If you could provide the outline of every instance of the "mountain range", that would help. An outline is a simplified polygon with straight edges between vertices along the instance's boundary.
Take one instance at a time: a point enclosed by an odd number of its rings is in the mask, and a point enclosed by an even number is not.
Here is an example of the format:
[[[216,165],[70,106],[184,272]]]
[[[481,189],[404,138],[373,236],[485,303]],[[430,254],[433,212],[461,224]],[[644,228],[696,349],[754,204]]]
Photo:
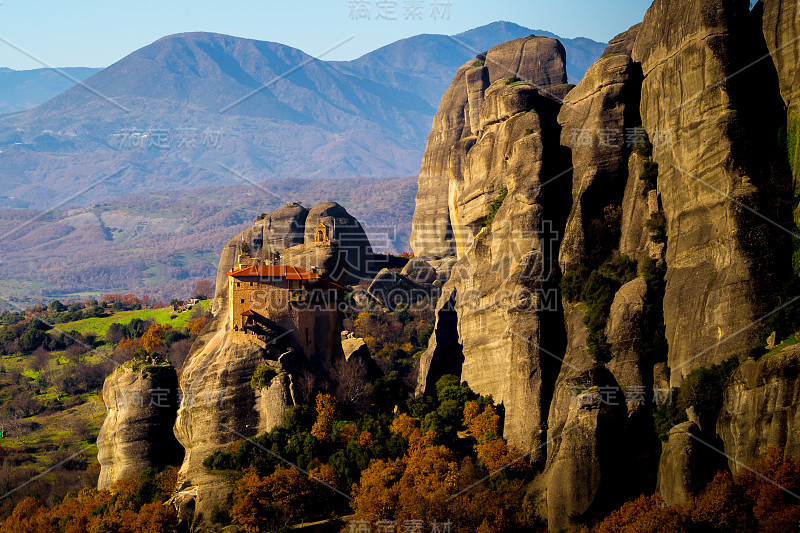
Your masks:
[[[0,208],[50,208],[59,204],[82,205],[126,194],[159,190],[224,185],[281,178],[325,178],[407,176],[416,174],[435,110],[456,68],[495,44],[522,36],[551,34],[505,22],[498,22],[454,36],[421,35],[401,40],[350,62],[325,62],[283,44],[208,33],[186,33],[165,37],[135,52],[35,108],[0,116]],[[575,81],[602,52],[604,45],[587,39],[563,39],[568,55],[568,72]]]
[[[47,68],[40,68],[28,70],[16,70],[0,66],[0,114],[26,110],[41,104],[74,86],[76,81],[81,82],[100,71],[100,68],[77,67],[71,67],[55,69]]]

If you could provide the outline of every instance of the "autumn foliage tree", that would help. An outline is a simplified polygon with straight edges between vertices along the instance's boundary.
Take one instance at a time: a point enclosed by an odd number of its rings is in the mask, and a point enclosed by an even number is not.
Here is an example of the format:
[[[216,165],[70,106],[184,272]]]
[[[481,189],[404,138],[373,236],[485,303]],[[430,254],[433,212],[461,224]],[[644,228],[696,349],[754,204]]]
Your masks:
[[[187,325],[188,326],[190,335],[195,336],[199,335],[205,326],[208,324],[209,320],[207,317],[203,316],[190,320]]]
[[[782,451],[773,448],[760,460],[735,475],[720,471],[704,490],[681,505],[666,506],[659,496],[642,496],[621,506],[593,528],[584,528],[584,532],[595,531],[600,533],[649,531],[656,532],[700,531],[707,532],[770,532],[795,531],[800,520],[800,502],[796,495],[800,493],[800,459],[784,458]]]
[[[309,472],[313,478],[292,467],[277,467],[272,474],[263,477],[258,475],[255,469],[251,467],[246,470],[243,477],[236,483],[234,504],[231,509],[231,518],[249,532],[255,532],[274,529],[289,523],[297,517],[307,516],[314,513],[317,507],[326,499],[330,497],[330,489],[319,482],[334,486],[338,483],[335,474],[329,466],[324,465]]]
[[[319,393],[316,399],[316,420],[311,430],[311,435],[321,442],[325,443],[330,442],[333,425],[336,421],[339,415],[338,404],[336,400],[332,395],[325,393]]]
[[[0,527],[1,533],[170,533],[176,531],[178,526],[177,514],[173,506],[164,504],[167,492],[160,489],[165,488],[171,491],[175,473],[171,468],[161,473],[144,475],[138,479],[126,479],[118,482],[108,490],[98,490],[94,488],[85,488],[76,493],[69,494],[59,503],[51,507],[44,506],[37,498],[29,497],[20,502]]]
[[[493,472],[503,467],[509,467],[518,471],[527,468],[522,455],[510,449],[501,435],[500,422],[500,417],[493,405],[487,405],[481,410],[478,401],[471,401],[466,404],[464,412],[464,423],[470,434],[476,441],[475,448],[478,460],[488,471]]]
[[[171,328],[171,326],[167,324],[152,324],[142,338],[142,348],[151,353],[157,351],[155,350],[163,345],[165,335]]]

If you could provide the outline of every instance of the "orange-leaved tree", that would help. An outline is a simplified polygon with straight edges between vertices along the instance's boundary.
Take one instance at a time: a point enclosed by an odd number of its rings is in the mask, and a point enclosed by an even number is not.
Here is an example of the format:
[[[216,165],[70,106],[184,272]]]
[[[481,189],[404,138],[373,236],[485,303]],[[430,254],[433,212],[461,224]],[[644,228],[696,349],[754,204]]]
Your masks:
[[[142,337],[142,345],[143,349],[151,353],[155,351],[158,347],[162,346],[166,332],[170,330],[171,326],[167,324],[152,324]]]
[[[311,429],[311,435],[321,442],[330,443],[333,425],[336,421],[339,415],[338,405],[336,400],[332,395],[325,393],[319,393],[316,398],[316,420]]]
[[[203,316],[190,320],[187,325],[189,329],[189,333],[194,336],[198,336],[209,321],[208,317]]]

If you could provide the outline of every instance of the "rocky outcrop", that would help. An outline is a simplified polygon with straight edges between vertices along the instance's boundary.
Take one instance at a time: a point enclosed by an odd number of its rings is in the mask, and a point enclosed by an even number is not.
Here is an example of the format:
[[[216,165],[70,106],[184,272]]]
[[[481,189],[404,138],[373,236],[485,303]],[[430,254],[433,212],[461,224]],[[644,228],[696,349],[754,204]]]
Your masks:
[[[762,26],[766,47],[771,56],[777,72],[780,86],[780,93],[786,105],[791,106],[798,104],[797,99],[800,88],[800,78],[798,78],[798,64],[800,64],[800,12],[800,6],[792,0],[761,0],[759,8],[763,10],[762,19]]]
[[[350,361],[351,358],[365,360],[370,358],[369,350],[365,341],[361,338],[355,337],[351,332],[342,332],[342,347],[345,361]]]
[[[743,466],[763,456],[771,446],[782,450],[786,456],[800,457],[800,347],[794,345],[755,361],[749,358],[735,371],[726,383],[722,407],[717,424],[717,430],[725,446],[725,451],[729,458],[728,465],[732,472],[739,472]]]
[[[458,70],[452,83],[443,96],[441,104],[434,118],[432,128],[428,138],[420,169],[410,244],[416,255],[420,257],[439,258],[453,254],[452,238],[447,200],[449,183],[448,168],[449,149],[465,135],[471,135],[471,130],[465,120],[468,104],[467,81],[467,72],[475,68],[470,61]]]
[[[562,44],[556,39],[538,36],[516,39],[496,46],[487,52],[485,63],[489,73],[489,82],[492,83],[503,78],[514,77],[527,82],[538,88],[542,89],[567,84],[566,63],[566,53]]]
[[[290,403],[292,394],[286,394],[284,378],[277,376],[267,390],[255,391],[251,386],[251,377],[258,367],[277,360],[287,346],[279,341],[265,347],[235,341],[236,333],[227,328],[227,314],[224,310],[215,316],[207,333],[198,339],[184,366],[181,376],[181,388],[184,392],[174,429],[175,434],[185,450],[185,456],[179,472],[179,492],[188,492],[194,496],[192,504],[194,510],[189,521],[193,528],[208,520],[208,514],[215,505],[225,506],[231,490],[226,478],[205,469],[202,464],[203,460],[217,450],[222,449],[239,440],[256,436],[260,432],[267,431],[280,421],[280,415]]]
[[[572,207],[559,253],[559,262],[564,273],[576,271],[581,265],[594,266],[606,258],[612,249],[617,248],[620,234],[618,209],[622,202],[628,175],[630,148],[625,138],[625,132],[638,124],[638,96],[641,82],[639,69],[627,55],[611,55],[600,59],[588,70],[583,80],[565,98],[558,119],[562,126],[561,143],[571,151],[572,168]]]
[[[337,202],[327,202],[314,206],[310,211],[294,203],[264,215],[249,228],[230,239],[223,248],[217,272],[216,282],[217,290],[211,310],[216,313],[222,304],[221,291],[227,289],[227,274],[238,263],[242,242],[246,243],[253,259],[262,262],[273,260],[277,251],[280,263],[289,264],[308,270],[315,267],[319,273],[339,283],[357,283],[360,279],[372,277],[379,271],[374,267],[373,254],[369,240],[360,223]],[[321,222],[331,229],[330,239],[335,243],[315,244],[314,227]]]
[[[437,270],[428,262],[420,258],[412,258],[401,271],[400,273],[415,283],[432,284],[437,280]]]
[[[538,37],[519,39],[498,45],[487,52],[485,62],[472,61],[459,68],[451,85],[445,93],[435,118],[421,166],[415,212],[412,225],[411,246],[418,257],[438,259],[455,253],[454,235],[451,227],[452,207],[449,201],[452,197],[451,186],[451,173],[461,166],[451,158],[460,156],[481,135],[486,124],[481,114],[485,113],[499,120],[501,116],[496,113],[496,106],[504,103],[496,98],[493,104],[485,105],[488,89],[494,84],[519,79],[527,85],[515,94],[505,91],[502,98],[508,102],[532,95],[531,86],[556,102],[572,87],[567,85],[564,48],[556,39]],[[451,149],[458,144],[462,153],[451,155]]]
[[[616,484],[623,472],[618,467],[618,451],[621,447],[611,435],[622,435],[625,416],[624,401],[617,391],[617,384],[608,370],[594,361],[586,349],[587,332],[583,322],[585,312],[578,306],[570,306],[565,310],[568,344],[559,376],[555,384],[547,422],[546,470],[532,485],[543,489],[546,505],[540,510],[551,531],[558,531],[569,525],[570,517],[579,516],[602,505],[609,498],[608,490]]]
[[[786,167],[779,162],[775,140],[782,111],[773,105],[771,79],[756,66],[745,76],[737,75],[755,56],[747,2],[656,0],[648,11],[636,37],[632,58],[642,65],[644,77],[640,107],[643,123],[653,143],[653,158],[659,166],[658,189],[666,218],[668,271],[664,306],[672,385],[676,387],[691,369],[721,361],[733,354],[745,354],[756,342],[756,328],[749,326],[778,303],[774,290],[784,272],[776,272],[785,262],[782,232],[774,224],[782,225],[787,219]],[[754,104],[753,94],[765,95]]]
[[[430,387],[443,370],[456,373],[476,391],[491,395],[506,406],[504,433],[514,445],[528,450],[543,440],[543,432],[539,429],[546,416],[550,392],[547,385],[558,366],[558,359],[549,355],[562,349],[555,346],[562,340],[542,335],[548,320],[561,321],[558,312],[540,313],[540,301],[552,287],[553,227],[547,223],[557,218],[558,208],[566,203],[564,186],[539,187],[548,177],[557,175],[560,164],[558,144],[557,104],[526,83],[510,83],[501,79],[487,89],[480,113],[481,135],[463,139],[452,147],[450,157],[449,211],[458,257],[440,297],[436,329],[421,363],[420,388]],[[495,211],[490,225],[486,219],[490,211]],[[542,41],[542,45],[555,50],[554,44]]]
[[[442,104],[421,172],[415,230],[424,222],[440,228],[432,240],[439,249],[412,242],[415,252],[437,259],[449,254],[457,257],[438,303],[434,333],[420,363],[418,392],[429,390],[442,373],[456,373],[474,389],[504,403],[504,437],[528,451],[539,473],[525,496],[553,531],[568,526],[568,517],[601,512],[639,494],[659,491],[668,502],[681,502],[705,484],[720,465],[698,439],[719,447],[713,428],[692,421],[675,427],[662,447],[654,433],[651,401],[680,383],[691,370],[746,353],[757,343],[759,319],[779,305],[790,265],[785,228],[791,228],[790,171],[776,141],[786,120],[780,94],[793,84],[797,60],[791,40],[797,33],[796,5],[765,1],[763,18],[744,1],[655,0],[642,23],[615,37],[578,86],[556,99],[558,47],[544,41],[540,50],[527,50],[533,40],[517,40],[489,52],[485,62],[462,66]],[[727,386],[725,404],[717,429],[728,446],[748,462],[771,444],[794,450],[795,419],[794,360],[773,360],[774,367],[738,370]],[[608,259],[623,254],[638,263],[640,276],[621,286],[608,309],[588,308],[593,313],[609,313],[604,331],[592,330],[593,340],[608,341],[596,362],[588,352],[582,306],[556,297],[555,313],[530,312],[525,294],[535,293],[540,305],[549,283],[539,270],[558,251],[556,274],[571,274],[564,287],[579,288]],[[758,58],[784,43],[789,51],[775,56],[777,68]],[[564,239],[542,240],[546,219]],[[528,53],[544,53],[548,46],[555,59],[529,62]],[[537,276],[524,276],[532,266]]]
[[[796,131],[800,125],[800,71],[797,67],[800,60],[800,6],[789,0],[762,0],[753,11],[761,14],[762,29],[764,41],[762,55],[769,54],[774,65],[783,102],[787,109],[786,119],[787,145],[787,153],[795,181],[795,195],[798,195],[798,186],[796,178],[800,169],[800,153],[797,134],[791,135],[790,132]]]
[[[183,452],[171,429],[176,417],[178,401],[178,381],[174,368],[166,364],[155,366],[136,361],[127,363],[116,370],[105,380],[102,395],[107,414],[97,439],[98,458],[101,468],[98,484],[98,489],[106,489],[121,479],[139,476],[142,471],[150,467],[156,468],[180,464]]]
[[[363,228],[357,219],[348,213],[342,206],[335,202],[324,202],[311,208],[305,222],[305,246],[314,246],[314,227],[321,223],[325,224],[331,231],[330,238],[333,243],[335,258],[332,267],[328,268],[327,276],[340,283],[354,284],[360,280],[374,276],[377,272],[372,269],[372,251],[369,240]],[[290,263],[289,257],[285,262]]]
[[[284,249],[298,245],[303,244],[305,239],[305,222],[308,215],[308,209],[296,204],[290,204],[265,215],[254,223],[252,227],[238,234],[228,241],[223,249],[217,273],[216,284],[218,288],[227,286],[227,273],[236,264],[240,251],[240,243],[244,240],[254,253],[260,254],[262,258],[269,256],[274,252],[282,253]],[[220,304],[217,298],[214,303],[215,308]]]
[[[399,305],[409,305],[422,300],[428,297],[432,294],[432,285],[419,283],[413,281],[404,275],[387,269],[382,269],[370,284],[367,290],[368,294],[374,298],[385,307],[393,310]]]
[[[660,459],[658,473],[658,492],[662,497],[667,505],[680,504],[685,503],[691,495],[696,494],[703,486],[704,479],[699,479],[698,472],[705,454],[703,444],[695,439],[700,436],[700,429],[693,421],[687,421],[673,427],[669,432],[668,441],[664,444]]]
[[[220,261],[219,271],[224,277],[218,279],[214,317],[204,333],[195,342],[181,372],[180,387],[183,393],[173,431],[186,452],[179,473],[179,485],[173,501],[179,509],[181,517],[193,531],[208,524],[209,512],[216,506],[227,507],[232,488],[228,479],[203,467],[203,460],[217,450],[227,448],[235,442],[266,432],[280,424],[288,408],[296,403],[294,376],[307,371],[324,377],[335,371],[339,359],[353,361],[362,357],[352,353],[345,359],[340,336],[340,320],[337,308],[320,308],[302,320],[313,320],[313,327],[306,328],[306,334],[314,337],[300,344],[290,332],[273,331],[271,339],[234,330],[229,322],[227,273],[241,260],[248,263],[265,261],[272,252],[279,252],[282,262],[348,280],[367,273],[372,252],[362,226],[338,204],[329,201],[306,212],[302,207],[287,207],[267,215],[251,228],[233,238],[224,248]],[[329,227],[331,242],[317,243],[312,229],[322,221]],[[250,381],[259,367],[267,367],[268,382],[260,384]],[[365,357],[368,371],[374,371],[375,367],[367,351]],[[301,346],[313,346],[314,353],[305,353]],[[241,243],[244,239],[248,253],[242,254]]]
[[[640,24],[636,24],[624,32],[619,34],[610,40],[602,55],[602,57],[614,54],[622,54],[630,56],[632,53],[634,43],[640,27]]]
[[[619,251],[634,260],[640,262],[648,258],[659,259],[663,257],[663,243],[653,242],[650,237],[650,232],[646,226],[651,217],[660,211],[660,204],[657,191],[650,188],[649,184],[643,179],[646,164],[653,164],[648,158],[633,152],[628,159],[628,178],[623,195],[621,209]]]
[[[609,312],[609,319],[606,325],[606,335],[612,356],[607,365],[619,386],[623,395],[630,396],[624,399],[631,411],[645,407],[645,394],[650,387],[653,361],[648,359],[645,336],[645,306],[648,295],[648,287],[644,277],[638,277],[621,287],[615,296]],[[636,401],[633,400],[631,391],[641,391],[642,397]]]

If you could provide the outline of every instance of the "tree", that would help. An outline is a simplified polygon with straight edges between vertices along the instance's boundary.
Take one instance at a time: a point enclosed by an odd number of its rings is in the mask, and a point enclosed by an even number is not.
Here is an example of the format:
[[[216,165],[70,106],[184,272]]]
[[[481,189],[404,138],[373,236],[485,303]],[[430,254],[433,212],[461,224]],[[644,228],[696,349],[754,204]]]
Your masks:
[[[142,506],[134,523],[135,533],[170,533],[176,531],[178,525],[177,514],[174,508],[170,505],[166,505],[157,502],[153,502]]]
[[[209,280],[199,280],[195,286],[193,291],[196,298],[202,299],[206,299],[214,297],[215,288],[214,283]]]
[[[330,443],[333,425],[339,415],[338,404],[335,398],[329,394],[325,393],[319,393],[316,399],[316,406],[317,418],[311,430],[311,435],[321,442]]]
[[[233,521],[244,527],[245,531],[254,533],[278,524],[279,518],[279,509],[269,501],[269,495],[266,480],[258,475],[253,467],[249,467],[245,472],[244,476],[237,481],[235,488],[235,502],[231,509],[231,517]]]
[[[44,370],[49,366],[51,359],[51,354],[40,346],[32,353],[29,359],[28,363],[31,369],[35,371],[40,372]]]
[[[349,361],[342,359],[338,360],[334,365],[333,372],[333,377],[336,383],[336,394],[337,400],[343,404],[362,410],[368,402],[372,388],[368,379],[368,370],[366,364],[359,357],[352,357]]]
[[[208,324],[209,320],[207,317],[203,316],[202,317],[196,318],[189,321],[187,325],[188,326],[190,335],[194,336],[198,336],[202,331],[204,327]]]
[[[142,339],[142,348],[147,351],[153,353],[155,350],[163,345],[164,337],[167,331],[171,329],[171,326],[166,324],[153,324],[145,333]]]

